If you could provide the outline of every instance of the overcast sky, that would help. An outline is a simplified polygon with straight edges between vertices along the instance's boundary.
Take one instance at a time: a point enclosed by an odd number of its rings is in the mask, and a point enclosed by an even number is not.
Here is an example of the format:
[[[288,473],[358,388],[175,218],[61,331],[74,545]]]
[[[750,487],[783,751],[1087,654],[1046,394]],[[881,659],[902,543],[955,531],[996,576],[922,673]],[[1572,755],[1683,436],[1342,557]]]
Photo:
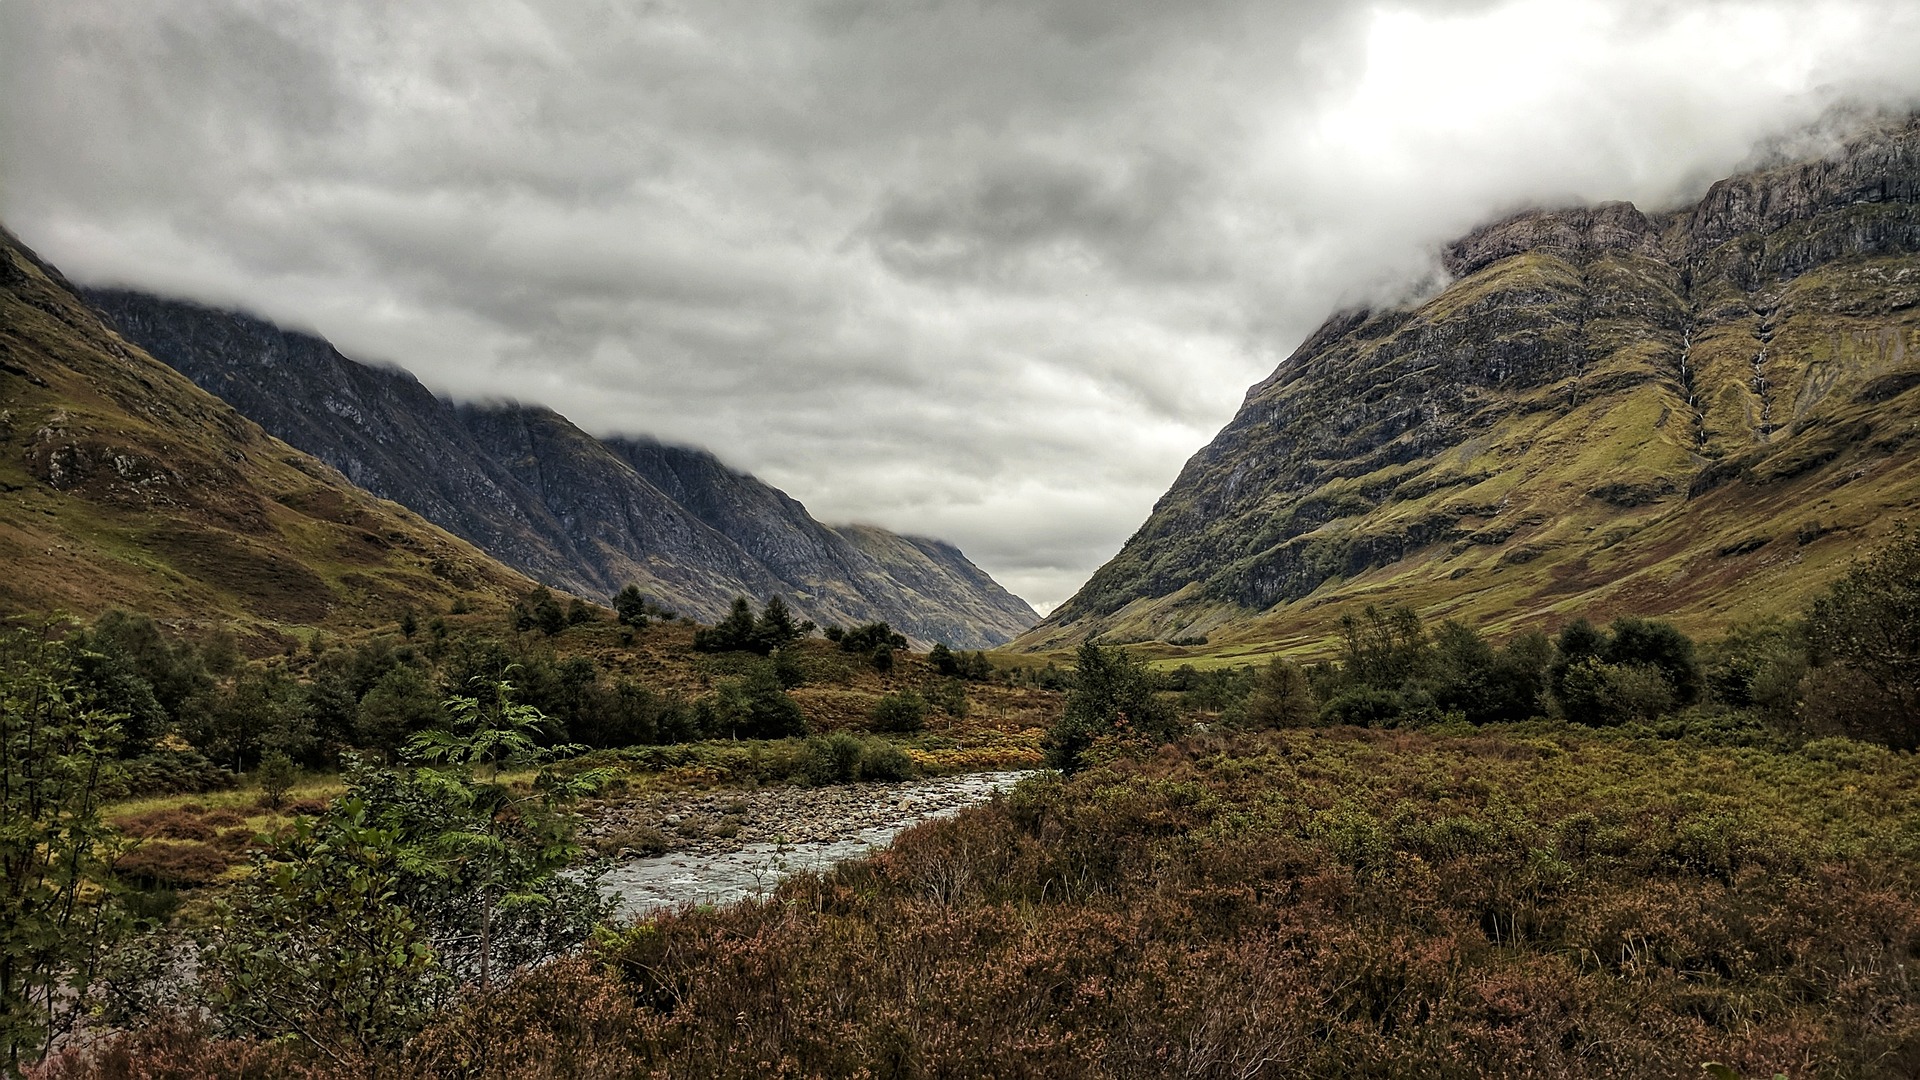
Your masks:
[[[146,0],[0,0],[0,218],[71,276],[237,306],[329,337],[349,356],[404,365],[437,391],[543,402],[597,434],[642,433],[701,446],[785,489],[827,522],[856,520],[948,539],[1042,611],[1068,595],[1135,530],[1184,462],[1230,417],[1244,393],[1334,309],[1432,287],[1437,244],[1478,223],[1524,205],[1629,198],[1650,209],[1694,198],[1773,135],[1807,126],[1843,99],[1903,109],[1920,100],[1920,5],[1906,2],[1435,2],[1376,5],[1336,0]]]

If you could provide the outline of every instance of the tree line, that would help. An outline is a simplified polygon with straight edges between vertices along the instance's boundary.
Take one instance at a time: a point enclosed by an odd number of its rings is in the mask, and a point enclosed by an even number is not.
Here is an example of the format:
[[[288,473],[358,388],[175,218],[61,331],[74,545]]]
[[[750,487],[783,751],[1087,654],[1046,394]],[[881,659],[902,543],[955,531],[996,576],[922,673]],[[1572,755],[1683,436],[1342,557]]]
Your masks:
[[[1724,741],[1791,741],[1839,735],[1908,750],[1920,748],[1920,534],[1902,525],[1884,545],[1861,560],[1797,616],[1742,623],[1702,645],[1668,621],[1623,615],[1602,626],[1578,617],[1551,634],[1529,629],[1496,644],[1476,628],[1451,619],[1431,626],[1412,608],[1371,606],[1343,617],[1338,659],[1305,665],[1280,657],[1257,669],[1151,671],[1118,647],[1081,646],[1064,714],[1047,736],[1050,761],[1064,770],[1079,768],[1094,745],[1170,739],[1185,728],[1177,719],[1182,710],[1234,727],[1479,725],[1550,717],[1597,728],[1636,724],[1666,735],[1693,734]]]

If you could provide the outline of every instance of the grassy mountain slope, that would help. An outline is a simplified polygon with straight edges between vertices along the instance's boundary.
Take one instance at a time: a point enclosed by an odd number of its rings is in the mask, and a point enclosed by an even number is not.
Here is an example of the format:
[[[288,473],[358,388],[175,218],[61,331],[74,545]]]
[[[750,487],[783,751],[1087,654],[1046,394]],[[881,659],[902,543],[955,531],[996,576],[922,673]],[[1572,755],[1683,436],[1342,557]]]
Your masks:
[[[633,583],[670,607],[710,621],[723,615],[734,595],[784,595],[797,611],[824,624],[886,620],[922,641],[973,649],[1003,642],[1039,619],[1031,609],[964,560],[915,566],[913,582],[893,578],[889,563],[812,518],[797,500],[701,451],[637,438],[597,439],[547,408],[513,404],[458,405],[434,396],[407,372],[348,360],[324,340],[233,313],[120,290],[95,290],[86,296],[128,337],[283,438],[328,462],[371,491],[401,503],[537,579],[582,595],[606,597]]]
[[[0,229],[0,567],[0,614],[64,611],[85,615],[122,605],[188,623],[232,622],[270,639],[293,627],[359,627],[389,620],[405,605],[444,605],[449,594],[465,594],[476,607],[498,607],[533,583],[407,511],[356,489],[332,468],[270,436],[229,406],[114,334],[54,269]]]
[[[1633,612],[1667,615],[1692,628],[1792,609],[1843,567],[1856,548],[1920,502],[1920,123],[1862,135],[1832,159],[1790,163],[1718,183],[1694,209],[1651,217],[1626,204],[1520,215],[1468,235],[1445,253],[1454,283],[1423,304],[1335,316],[1249,394],[1239,414],[1195,457],[1119,554],[1018,646],[1043,650],[1082,641],[1210,639],[1200,651],[1222,661],[1321,642],[1356,603],[1404,603],[1500,629]]]

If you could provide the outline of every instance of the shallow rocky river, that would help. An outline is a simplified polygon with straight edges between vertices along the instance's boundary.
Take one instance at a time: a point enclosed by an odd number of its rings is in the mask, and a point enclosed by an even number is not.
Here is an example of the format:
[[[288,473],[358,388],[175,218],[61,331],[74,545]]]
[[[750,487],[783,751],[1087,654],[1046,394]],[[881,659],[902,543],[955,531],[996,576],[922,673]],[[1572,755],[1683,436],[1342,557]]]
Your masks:
[[[894,783],[862,783],[820,788],[778,788],[659,797],[607,810],[596,817],[587,835],[617,841],[620,836],[637,832],[677,848],[660,855],[620,857],[599,882],[603,893],[616,900],[618,913],[631,916],[688,903],[723,904],[766,893],[787,873],[824,868],[885,845],[901,830],[925,820],[950,814],[1009,788],[1030,772],[997,772]]]

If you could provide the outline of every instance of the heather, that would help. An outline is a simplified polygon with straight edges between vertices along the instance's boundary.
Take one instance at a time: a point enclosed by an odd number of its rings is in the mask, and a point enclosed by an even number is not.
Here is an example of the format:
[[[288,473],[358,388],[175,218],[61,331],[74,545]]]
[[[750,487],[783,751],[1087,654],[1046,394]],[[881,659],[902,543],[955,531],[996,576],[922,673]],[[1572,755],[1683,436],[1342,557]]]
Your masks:
[[[1703,1062],[1725,1062],[1740,1075],[1903,1076],[1920,1067],[1920,1018],[1909,973],[1920,925],[1914,854],[1920,839],[1920,768],[1910,756],[1836,738],[1795,751],[1726,747],[1533,722],[1468,732],[1317,729],[1189,739],[1144,756],[1028,783],[990,805],[912,830],[875,858],[791,879],[765,900],[603,930],[591,950],[442,1015],[404,1053],[377,1066],[432,1076],[1615,1076],[1700,1076]],[[179,1028],[142,1060],[159,1060],[200,1035]],[[46,1075],[142,1075],[102,1061],[94,1072],[51,1065]],[[241,1047],[221,1043],[236,1076],[247,1072]]]

